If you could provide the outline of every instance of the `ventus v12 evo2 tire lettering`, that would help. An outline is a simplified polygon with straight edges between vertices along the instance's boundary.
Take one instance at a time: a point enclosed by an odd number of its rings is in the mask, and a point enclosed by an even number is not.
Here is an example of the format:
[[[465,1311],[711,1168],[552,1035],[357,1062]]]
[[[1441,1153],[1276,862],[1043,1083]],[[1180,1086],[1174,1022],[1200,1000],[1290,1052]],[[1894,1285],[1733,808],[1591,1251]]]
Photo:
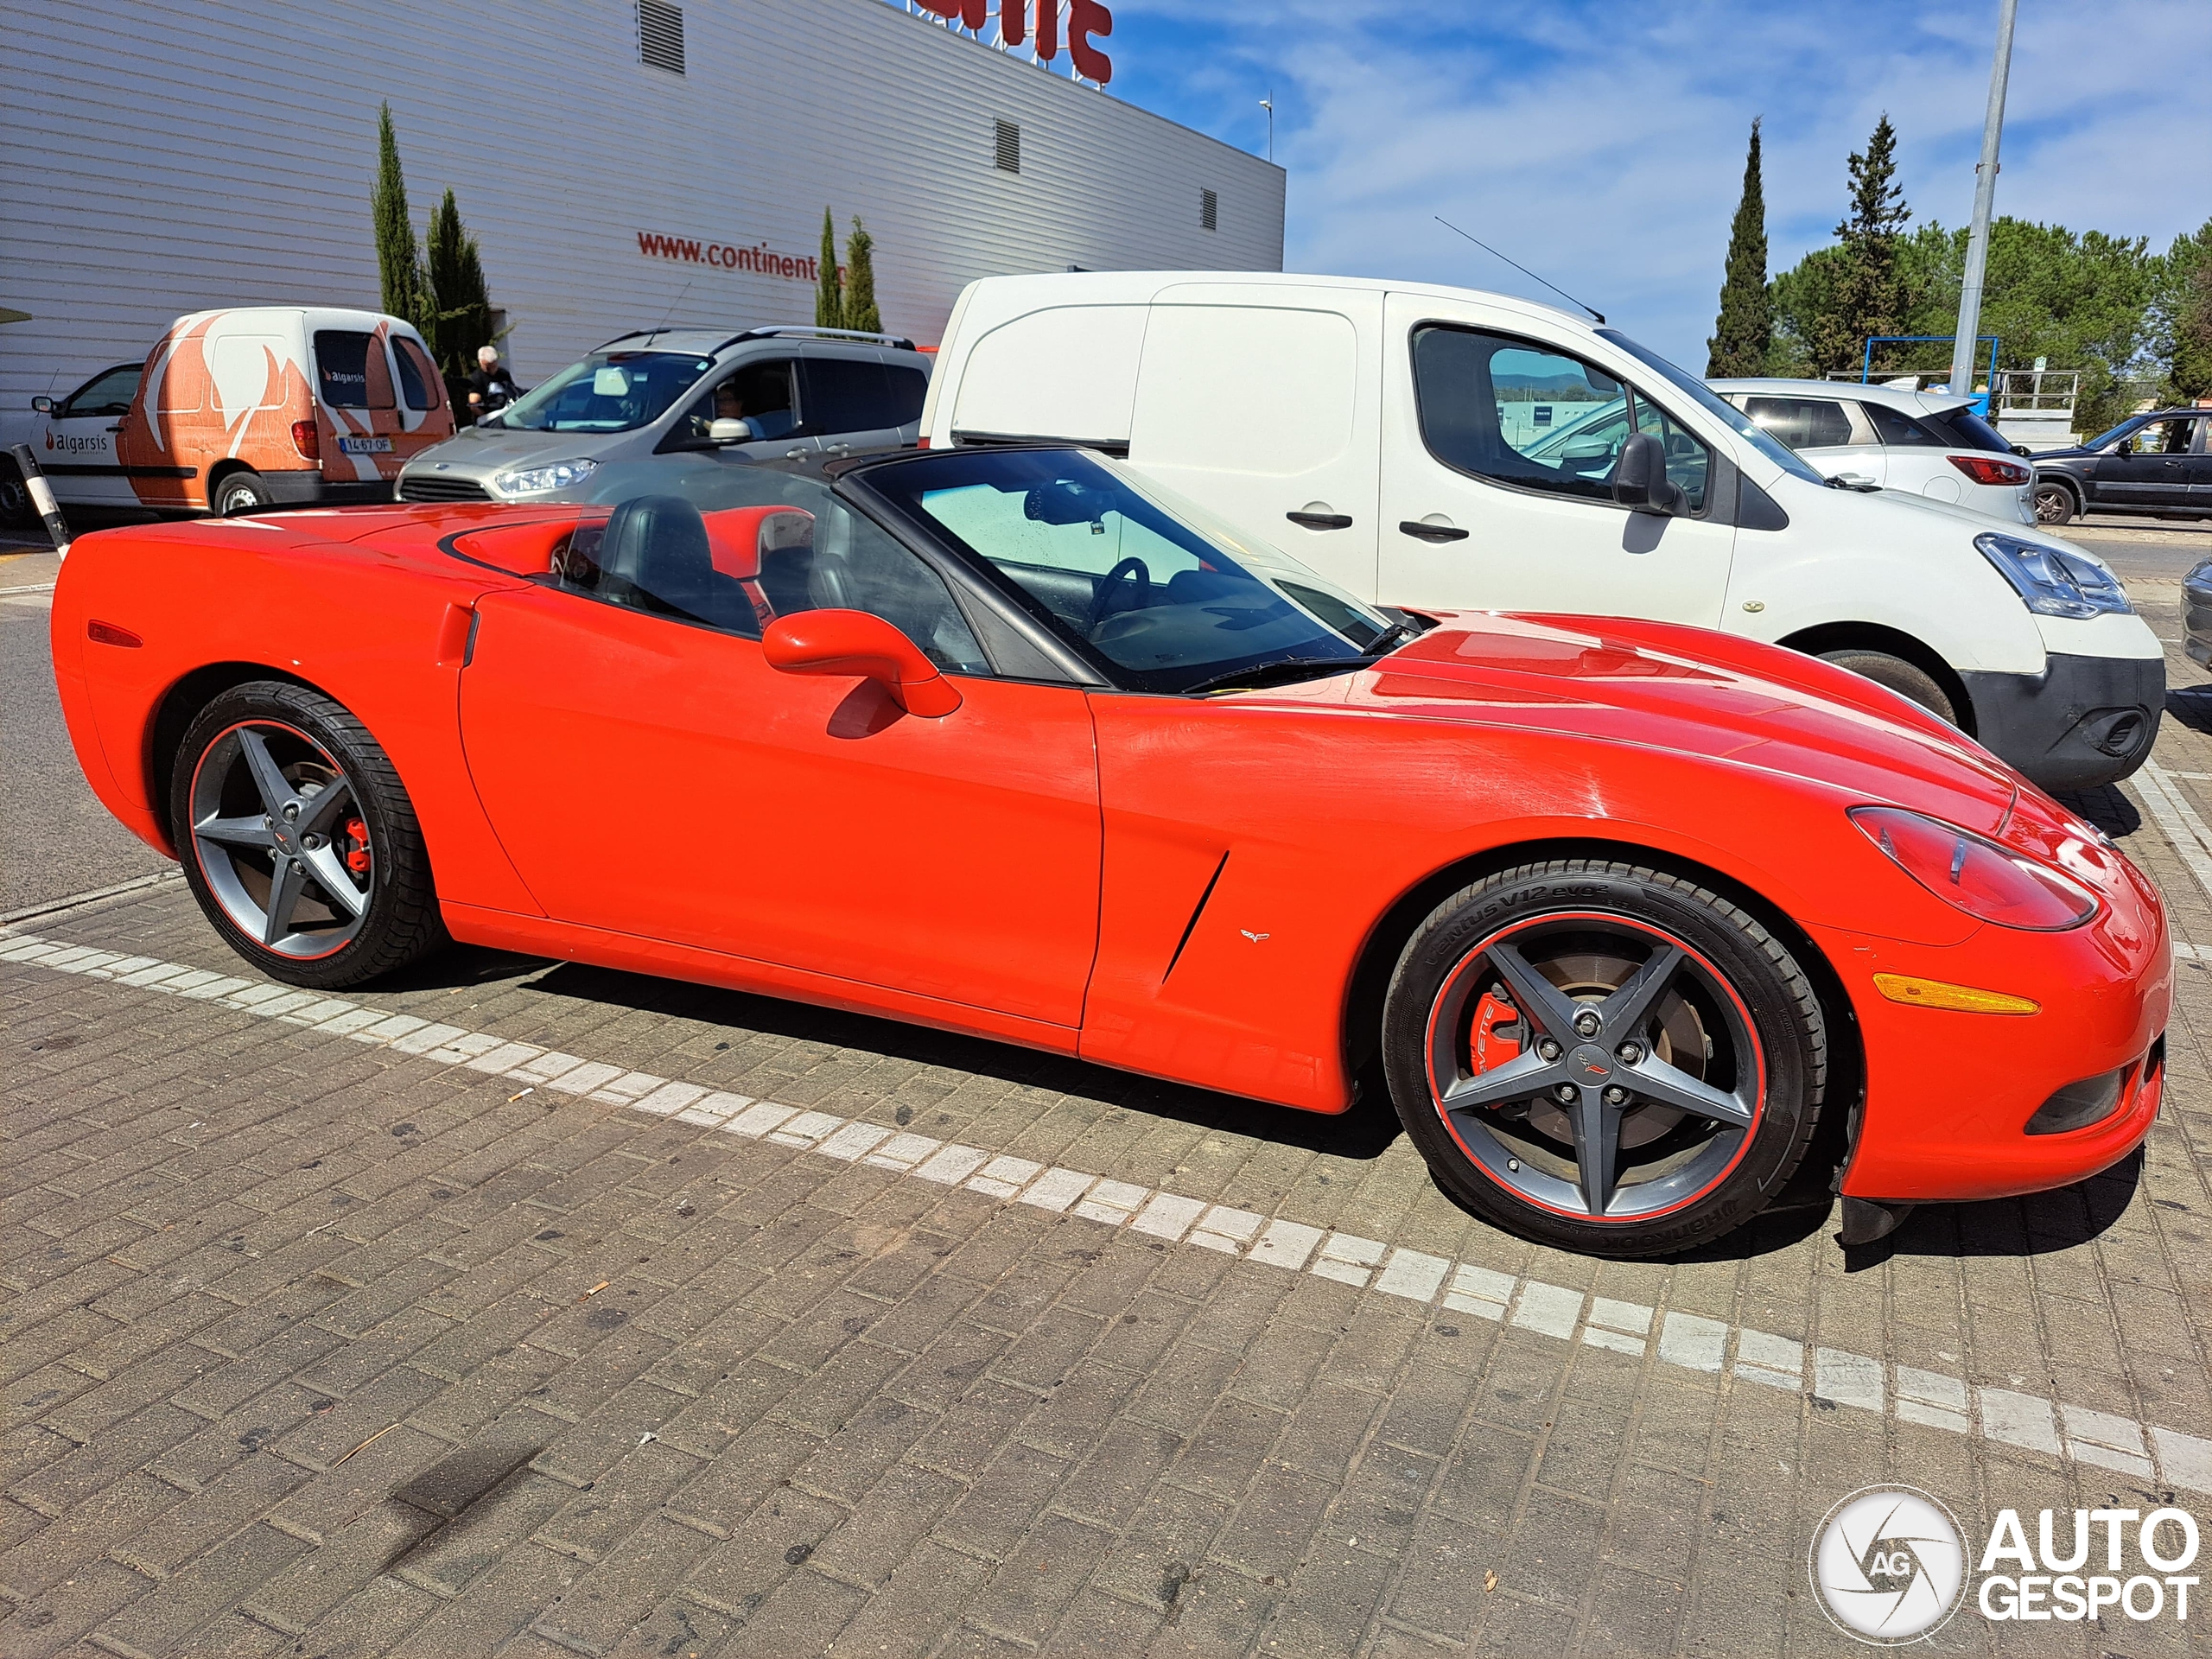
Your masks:
[[[317,692],[285,682],[257,682],[234,688],[213,701],[194,720],[180,747],[170,784],[170,823],[180,861],[200,906],[227,942],[259,972],[289,984],[325,990],[358,984],[404,966],[445,943],[427,854],[414,808],[390,760],[365,727],[344,706]]]
[[[1382,1048],[1394,1105],[1440,1187],[1468,1208],[1519,1235],[1565,1249],[1631,1258],[1705,1244],[1753,1217],[1778,1193],[1805,1155],[1821,1110],[1828,1064],[1823,1011],[1808,976],[1789,950],[1746,911],[1683,876],[1621,862],[1566,859],[1502,871],[1446,899],[1404,946],[1386,999]]]

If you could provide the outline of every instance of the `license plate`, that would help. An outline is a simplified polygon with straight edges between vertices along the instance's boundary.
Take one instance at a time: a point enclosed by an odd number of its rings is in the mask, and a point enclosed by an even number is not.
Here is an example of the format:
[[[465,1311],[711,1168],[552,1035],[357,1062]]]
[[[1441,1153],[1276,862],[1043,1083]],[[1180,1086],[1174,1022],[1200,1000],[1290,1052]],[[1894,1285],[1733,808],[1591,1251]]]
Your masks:
[[[341,453],[348,454],[389,454],[392,449],[392,439],[389,436],[365,436],[341,435],[339,440],[339,447]]]

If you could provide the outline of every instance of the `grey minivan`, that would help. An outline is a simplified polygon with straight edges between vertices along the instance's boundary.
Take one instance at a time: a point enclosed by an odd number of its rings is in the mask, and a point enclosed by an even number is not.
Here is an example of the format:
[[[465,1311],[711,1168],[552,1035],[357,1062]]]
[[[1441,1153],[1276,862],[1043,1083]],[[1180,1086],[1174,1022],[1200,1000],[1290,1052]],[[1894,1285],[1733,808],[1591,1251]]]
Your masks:
[[[911,444],[918,440],[930,359],[900,337],[797,327],[761,327],[734,334],[696,328],[642,330],[617,337],[491,417],[417,454],[400,471],[395,492],[402,501],[518,500],[575,490],[601,465],[676,451],[709,448],[774,457]]]

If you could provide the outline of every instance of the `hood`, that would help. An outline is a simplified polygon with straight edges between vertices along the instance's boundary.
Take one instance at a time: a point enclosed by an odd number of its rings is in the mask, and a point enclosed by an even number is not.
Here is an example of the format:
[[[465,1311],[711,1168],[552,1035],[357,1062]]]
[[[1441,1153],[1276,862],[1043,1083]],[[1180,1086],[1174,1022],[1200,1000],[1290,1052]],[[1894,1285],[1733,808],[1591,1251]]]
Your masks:
[[[1440,625],[1358,676],[1350,701],[1398,715],[1556,732],[1784,773],[1872,802],[1900,804],[1987,835],[2005,823],[2019,790],[2016,773],[1953,728],[1863,677],[1787,649],[1687,626],[1625,620],[1446,613]]]
[[[449,474],[480,480],[512,467],[531,461],[550,461],[601,455],[613,441],[634,440],[644,429],[616,433],[546,432],[493,428],[465,427],[454,435],[422,451],[408,461],[403,470],[408,474],[435,473],[442,465]]]

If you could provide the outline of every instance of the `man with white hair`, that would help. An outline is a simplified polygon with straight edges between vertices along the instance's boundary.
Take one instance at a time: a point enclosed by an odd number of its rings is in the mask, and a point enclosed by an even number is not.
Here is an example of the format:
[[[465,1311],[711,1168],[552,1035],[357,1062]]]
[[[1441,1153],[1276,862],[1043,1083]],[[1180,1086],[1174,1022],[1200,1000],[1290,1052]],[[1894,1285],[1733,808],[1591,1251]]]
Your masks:
[[[501,361],[497,346],[488,343],[478,348],[478,369],[470,375],[469,410],[472,416],[479,419],[507,405],[519,394],[510,371]]]

